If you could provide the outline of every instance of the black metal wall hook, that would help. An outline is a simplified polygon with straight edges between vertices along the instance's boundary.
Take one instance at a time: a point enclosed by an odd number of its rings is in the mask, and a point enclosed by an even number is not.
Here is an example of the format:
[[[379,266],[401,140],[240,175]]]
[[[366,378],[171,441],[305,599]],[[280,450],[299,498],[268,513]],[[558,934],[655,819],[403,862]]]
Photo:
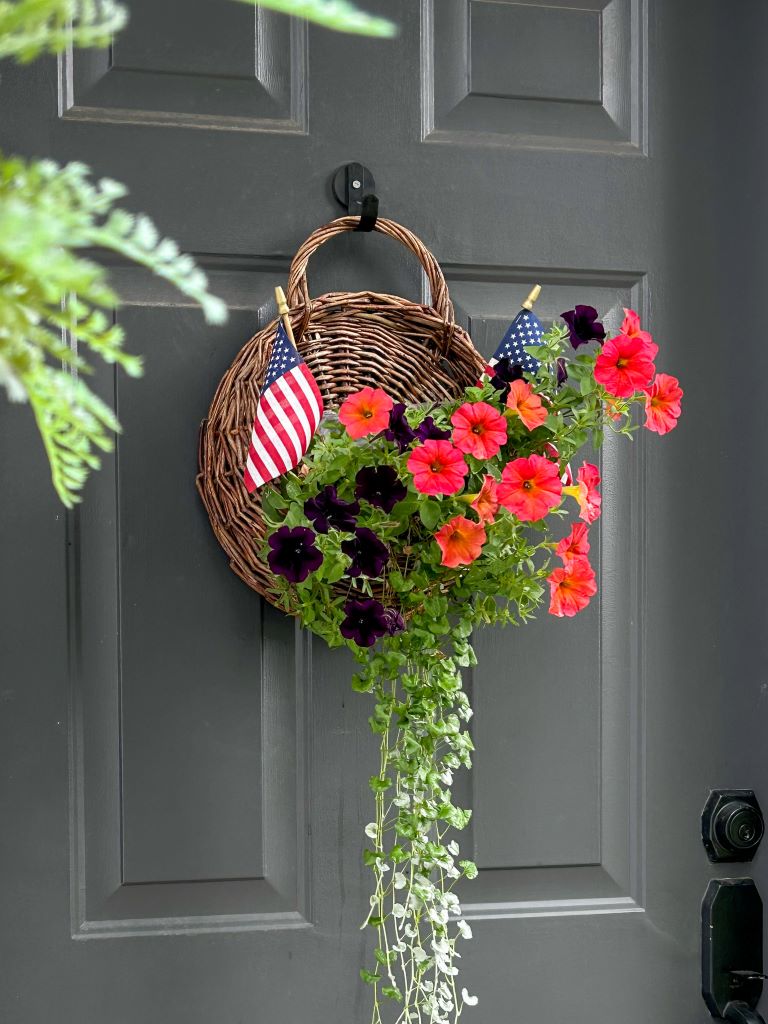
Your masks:
[[[360,163],[354,162],[338,167],[333,179],[333,193],[338,202],[345,207],[349,215],[361,217],[355,231],[373,231],[378,215],[379,201],[374,192],[375,181],[370,170]]]

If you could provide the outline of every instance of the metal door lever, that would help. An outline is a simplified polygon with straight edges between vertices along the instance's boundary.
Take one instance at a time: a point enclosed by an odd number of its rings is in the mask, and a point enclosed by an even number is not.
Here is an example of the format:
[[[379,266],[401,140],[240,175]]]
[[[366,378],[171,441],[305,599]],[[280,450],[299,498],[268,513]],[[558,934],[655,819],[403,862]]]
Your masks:
[[[726,1006],[723,1015],[723,1019],[734,1024],[765,1024],[764,1020],[760,1014],[746,1003],[741,1001],[731,1001]]]
[[[757,1009],[766,977],[763,973],[763,906],[753,879],[713,879],[709,884],[702,906],[702,994],[712,1017],[736,1024],[766,1024]]]

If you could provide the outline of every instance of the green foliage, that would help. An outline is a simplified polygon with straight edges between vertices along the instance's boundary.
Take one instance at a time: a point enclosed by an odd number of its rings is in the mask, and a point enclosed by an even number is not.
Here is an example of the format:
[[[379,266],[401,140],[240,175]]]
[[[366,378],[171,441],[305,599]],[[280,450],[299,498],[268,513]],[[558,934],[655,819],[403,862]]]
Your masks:
[[[69,45],[77,47],[103,47],[109,44],[112,36],[124,27],[128,13],[125,6],[112,0],[0,0],[0,59],[10,57],[27,62],[45,53],[59,53]],[[240,0],[313,21],[335,31],[379,37],[392,37],[398,29],[391,21],[365,13],[348,0]]]
[[[206,277],[172,240],[162,238],[148,217],[136,217],[113,204],[126,193],[123,186],[110,180],[92,181],[87,168],[75,162],[62,167],[50,161],[26,162],[16,158],[0,161],[0,380],[12,400],[29,399],[49,458],[54,486],[65,506],[75,503],[89,470],[99,466],[96,450],[108,451],[112,446],[111,433],[119,428],[112,412],[90,392],[81,377],[92,370],[85,354],[92,353],[138,377],[142,361],[122,350],[123,332],[107,311],[120,303],[104,268],[80,252],[104,248],[145,266],[200,304],[209,322],[218,324],[227,316],[223,302],[208,293]]]
[[[112,35],[123,27],[128,18],[124,5],[109,0],[0,0],[0,58],[13,57],[23,62],[29,61],[44,53],[59,53],[69,44],[77,47],[108,46]]]
[[[11,401],[30,401],[49,461],[54,487],[67,508],[77,502],[89,471],[99,467],[98,451],[109,451],[119,425],[112,411],[88,389],[81,377],[91,371],[87,353],[119,365],[133,377],[141,374],[141,360],[123,351],[123,333],[109,312],[120,304],[104,269],[83,251],[108,250],[150,269],[201,305],[208,322],[221,323],[227,315],[223,303],[209,293],[205,276],[171,239],[162,238],[149,217],[133,215],[115,205],[127,190],[113,180],[92,181],[87,167],[75,162],[62,168],[50,161],[28,162],[0,157],[0,383]],[[69,45],[77,47],[105,47],[126,22],[126,7],[111,0],[0,0],[0,57],[27,62],[45,53],[59,53]],[[392,22],[366,14],[346,0],[263,0],[262,6],[309,19],[338,31],[389,37],[397,31]],[[337,560],[336,573],[343,575],[343,564]]]
[[[346,573],[351,560],[341,547],[351,534],[332,527],[314,537],[324,561],[302,582],[295,585],[276,575],[275,590],[284,607],[331,646],[348,645],[360,665],[351,686],[373,698],[369,727],[380,740],[380,768],[368,781],[375,798],[375,818],[365,828],[368,843],[362,858],[373,874],[374,888],[366,925],[376,930],[375,970],[360,973],[374,989],[373,1024],[382,1024],[390,1000],[397,1004],[397,1024],[414,1020],[454,1022],[474,999],[455,988],[457,942],[472,935],[453,889],[459,880],[477,877],[476,864],[460,859],[455,833],[467,827],[471,812],[454,804],[451,791],[455,771],[470,768],[473,745],[466,727],[472,712],[462,686],[461,669],[476,664],[470,636],[480,625],[524,623],[533,616],[545,596],[555,532],[552,525],[577,507],[571,492],[540,522],[522,521],[502,506],[485,528],[483,548],[476,559],[453,568],[443,565],[435,533],[457,516],[479,518],[472,503],[488,474],[498,480],[510,460],[557,450],[561,471],[586,443],[598,446],[606,428],[631,434],[630,407],[645,400],[642,394],[612,403],[619,420],[605,416],[607,393],[594,379],[595,351],[573,354],[564,327],[555,325],[535,352],[542,365],[529,382],[546,404],[547,420],[531,431],[506,405],[490,381],[467,389],[461,397],[433,408],[410,408],[407,421],[415,428],[429,414],[440,428],[450,427],[452,415],[462,403],[483,401],[505,415],[506,439],[497,454],[484,461],[466,455],[469,471],[460,494],[435,497],[419,492],[407,467],[413,441],[403,451],[380,433],[353,442],[335,415],[326,416],[298,470],[262,491],[262,507],[269,527],[312,527],[304,506],[330,484],[343,502],[359,501],[355,525],[371,530],[389,548],[390,558],[377,580]],[[363,649],[340,633],[347,600],[372,596],[403,615],[405,629]],[[408,491],[389,514],[355,493],[355,479],[361,468],[391,466]],[[567,352],[570,379],[558,385],[557,365]]]
[[[346,0],[240,0],[240,2],[255,4],[308,20],[337,31],[376,37],[393,37],[397,32],[397,26],[388,20],[368,14]]]

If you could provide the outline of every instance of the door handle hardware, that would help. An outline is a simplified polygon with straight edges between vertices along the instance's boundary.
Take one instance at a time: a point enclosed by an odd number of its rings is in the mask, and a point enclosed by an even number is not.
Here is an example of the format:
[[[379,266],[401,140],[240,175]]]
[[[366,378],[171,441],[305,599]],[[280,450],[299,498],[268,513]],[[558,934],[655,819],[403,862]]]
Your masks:
[[[752,861],[764,833],[764,822],[760,806],[754,792],[750,790],[712,790],[702,813],[702,839],[709,858],[714,863],[725,862]]]
[[[765,1024],[761,1015],[751,1008],[746,1003],[738,1001],[734,1001],[727,1004],[725,1010],[723,1019],[734,1024]]]
[[[754,881],[748,878],[735,879],[714,879],[709,883],[702,905],[702,995],[712,1016],[736,1024],[766,1024],[756,1009],[762,992],[764,979],[763,966],[762,901]]]

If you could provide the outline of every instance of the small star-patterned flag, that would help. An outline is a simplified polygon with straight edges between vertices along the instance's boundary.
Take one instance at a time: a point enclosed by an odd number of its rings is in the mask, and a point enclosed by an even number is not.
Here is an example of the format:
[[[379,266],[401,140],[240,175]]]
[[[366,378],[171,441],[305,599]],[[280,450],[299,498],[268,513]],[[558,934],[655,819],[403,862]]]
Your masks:
[[[526,351],[526,347],[538,344],[544,332],[543,326],[531,309],[523,307],[513,320],[493,356],[488,362],[491,367],[503,358],[507,358],[512,365],[519,365],[523,371],[535,374],[539,368],[540,362]],[[533,301],[527,300],[531,305]]]
[[[323,401],[315,379],[288,336],[282,322],[279,321],[271,355],[256,412],[244,475],[245,487],[250,493],[268,481],[278,477],[292,469],[300,462],[307,450],[323,413]]]

